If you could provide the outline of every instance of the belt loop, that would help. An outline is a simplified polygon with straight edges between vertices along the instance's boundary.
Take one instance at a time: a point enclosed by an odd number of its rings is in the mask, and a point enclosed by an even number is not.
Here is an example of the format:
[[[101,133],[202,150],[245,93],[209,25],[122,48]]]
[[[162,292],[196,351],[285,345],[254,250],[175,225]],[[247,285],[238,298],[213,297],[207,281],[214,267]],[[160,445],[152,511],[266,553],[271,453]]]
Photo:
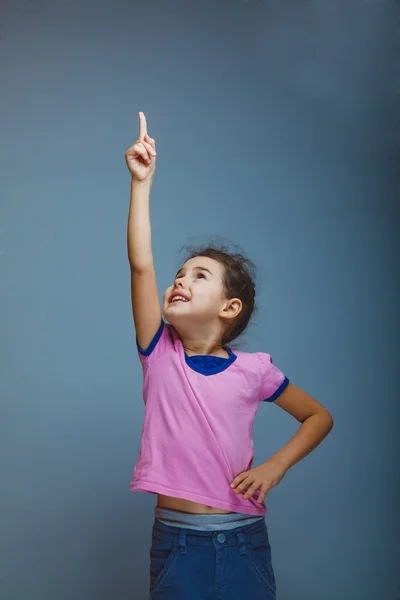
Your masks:
[[[186,537],[187,529],[183,528],[180,528],[179,537],[179,546],[181,554],[185,554],[187,553],[187,549],[186,542],[185,543]]]
[[[239,532],[237,532],[237,535],[239,547],[239,551],[241,555],[246,554],[245,540],[244,537],[243,533]]]

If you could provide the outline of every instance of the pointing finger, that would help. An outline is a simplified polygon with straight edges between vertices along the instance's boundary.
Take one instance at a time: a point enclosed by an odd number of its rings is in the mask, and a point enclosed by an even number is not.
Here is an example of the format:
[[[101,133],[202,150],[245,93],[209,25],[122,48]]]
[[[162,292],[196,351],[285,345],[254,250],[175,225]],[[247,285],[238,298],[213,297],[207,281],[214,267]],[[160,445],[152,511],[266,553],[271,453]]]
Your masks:
[[[139,138],[143,140],[144,138],[147,134],[147,127],[146,118],[143,112],[139,112]]]

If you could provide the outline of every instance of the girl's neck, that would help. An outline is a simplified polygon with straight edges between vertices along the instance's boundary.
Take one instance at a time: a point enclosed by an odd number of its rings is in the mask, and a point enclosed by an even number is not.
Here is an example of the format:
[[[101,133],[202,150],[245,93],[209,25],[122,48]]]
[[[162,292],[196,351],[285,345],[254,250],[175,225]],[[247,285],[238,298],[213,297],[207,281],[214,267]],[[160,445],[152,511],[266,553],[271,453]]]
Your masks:
[[[196,356],[200,355],[209,356],[215,356],[223,358],[229,358],[229,354],[226,349],[222,345],[222,338],[217,334],[214,339],[207,339],[207,336],[199,339],[192,338],[191,334],[192,332],[179,331],[173,326],[182,343],[185,353],[189,356]]]
[[[211,353],[205,353],[192,350],[184,346],[185,353],[189,356],[196,356],[200,355],[209,356],[215,356],[223,358],[229,358],[229,353],[223,348],[222,347],[218,349],[213,350]]]

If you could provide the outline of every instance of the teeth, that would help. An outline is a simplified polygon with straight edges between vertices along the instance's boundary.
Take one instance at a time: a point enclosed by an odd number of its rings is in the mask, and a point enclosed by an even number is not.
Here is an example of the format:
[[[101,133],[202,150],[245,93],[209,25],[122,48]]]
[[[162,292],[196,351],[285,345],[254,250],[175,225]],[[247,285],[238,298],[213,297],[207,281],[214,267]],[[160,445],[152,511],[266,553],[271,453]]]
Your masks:
[[[181,296],[175,296],[173,300],[171,301],[174,302],[180,300],[186,302],[187,302],[189,301]]]

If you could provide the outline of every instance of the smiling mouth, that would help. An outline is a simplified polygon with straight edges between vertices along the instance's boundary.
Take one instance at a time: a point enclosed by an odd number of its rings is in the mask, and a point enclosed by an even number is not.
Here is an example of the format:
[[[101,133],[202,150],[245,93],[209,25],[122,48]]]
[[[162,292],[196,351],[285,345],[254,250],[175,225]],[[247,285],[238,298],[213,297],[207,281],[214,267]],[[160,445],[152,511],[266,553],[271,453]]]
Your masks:
[[[185,303],[190,302],[187,300],[183,300],[179,299],[177,300],[173,300],[168,304],[172,304]]]

